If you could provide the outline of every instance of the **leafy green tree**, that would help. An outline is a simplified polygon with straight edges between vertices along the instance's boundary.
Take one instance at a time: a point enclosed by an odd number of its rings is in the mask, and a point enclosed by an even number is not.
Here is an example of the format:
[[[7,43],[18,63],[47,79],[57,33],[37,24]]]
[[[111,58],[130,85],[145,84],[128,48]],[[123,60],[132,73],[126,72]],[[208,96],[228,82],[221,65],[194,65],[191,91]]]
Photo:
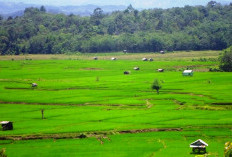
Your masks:
[[[7,19],[7,21],[13,20],[13,17],[11,16],[10,15]]]
[[[124,13],[130,13],[135,11],[133,10],[135,10],[131,4],[126,8],[128,9],[124,10]]]
[[[0,36],[0,55],[5,55],[7,51],[9,43],[9,41],[7,37],[5,36]]]
[[[104,16],[103,11],[101,8],[96,8],[91,16],[91,20],[94,24],[95,25],[100,25],[101,24],[101,20]]]
[[[220,61],[220,69],[227,72],[231,72],[232,70],[232,46],[230,47],[223,52],[225,53],[221,56]]]
[[[31,16],[35,15],[39,13],[39,9],[38,8],[30,7],[31,8],[27,8],[24,10],[24,14],[30,16]]]
[[[210,1],[209,3],[208,1],[207,7],[212,8],[218,3],[215,1]]]
[[[158,95],[159,93],[159,91],[162,87],[159,81],[157,80],[159,79],[155,79],[151,87],[154,91],[155,89]]]
[[[205,50],[209,49],[216,50],[220,50],[225,49],[228,45],[232,45],[232,5],[221,5],[212,0],[207,6],[186,6],[182,8],[161,9],[135,10],[130,4],[125,11],[117,11],[108,14],[104,14],[102,8],[96,8],[90,17],[82,17],[71,14],[70,15],[58,14],[48,14],[43,6],[39,8],[26,8],[23,16],[16,18],[11,18],[5,20],[0,17],[0,54],[7,54],[32,53],[57,53],[74,52],[78,51],[83,52],[105,52],[120,51],[126,49],[131,52],[156,52],[162,49],[170,51],[175,50]]]
[[[43,6],[41,6],[40,9],[40,11],[45,13],[46,12],[46,8]]]

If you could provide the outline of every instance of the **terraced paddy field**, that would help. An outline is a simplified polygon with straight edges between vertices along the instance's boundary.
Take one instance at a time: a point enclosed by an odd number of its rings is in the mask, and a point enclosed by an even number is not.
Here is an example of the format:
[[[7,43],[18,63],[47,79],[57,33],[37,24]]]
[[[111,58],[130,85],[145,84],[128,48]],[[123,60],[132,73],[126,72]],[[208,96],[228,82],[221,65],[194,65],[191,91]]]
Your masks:
[[[209,72],[209,68],[219,67],[217,59],[220,52],[212,51],[204,51],[200,52],[179,52],[163,54],[124,54],[120,53],[98,54],[98,60],[91,59],[97,54],[56,55],[0,56],[0,121],[13,121],[14,130],[0,131],[0,148],[9,156],[124,156],[170,157],[174,156],[189,157],[200,156],[193,153],[189,145],[197,139],[201,139],[208,143],[207,156],[224,157],[224,143],[232,140],[232,73],[220,72]],[[151,87],[154,79],[158,79],[162,85],[159,96]],[[182,71],[187,68],[195,70],[193,77],[182,77]],[[144,57],[155,59],[145,62],[140,59]],[[165,72],[157,72],[157,68],[164,68]],[[30,87],[33,82],[39,85],[35,88]],[[123,71],[130,71],[130,75],[124,75]],[[111,57],[118,57],[115,61],[110,60]],[[138,71],[132,69],[139,66]],[[44,113],[44,119],[42,119],[42,109]]]

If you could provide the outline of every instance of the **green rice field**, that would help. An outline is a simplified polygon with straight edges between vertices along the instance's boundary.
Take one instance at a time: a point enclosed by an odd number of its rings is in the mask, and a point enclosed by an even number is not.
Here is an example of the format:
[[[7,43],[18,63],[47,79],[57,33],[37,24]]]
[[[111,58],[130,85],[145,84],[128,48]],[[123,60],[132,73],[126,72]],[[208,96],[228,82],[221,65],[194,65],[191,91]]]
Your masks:
[[[205,156],[216,157],[224,157],[224,143],[232,140],[232,73],[226,72],[209,72],[209,68],[217,68],[219,64],[217,59],[221,52],[215,51],[194,51],[190,52],[179,52],[163,54],[147,53],[130,54],[116,53],[61,55],[36,55],[0,56],[0,121],[13,121],[14,130],[0,131],[0,150],[4,150],[6,155],[10,157],[40,156],[75,156],[138,157],[201,157]],[[189,145],[198,139],[203,139],[208,145],[206,155],[198,154],[193,154]],[[159,95],[151,87],[154,79],[158,79],[162,86]],[[194,72],[193,76],[182,76],[182,71],[191,68]],[[142,57],[153,58],[155,61],[142,61]],[[31,83],[37,83],[38,87],[32,88]],[[125,71],[130,71],[129,75],[122,74]],[[44,111],[44,119],[42,119],[41,109]],[[112,61],[110,57],[117,57],[117,60]],[[93,56],[98,56],[98,60],[93,60]],[[165,72],[157,72],[160,67]],[[137,71],[132,68],[139,67]]]

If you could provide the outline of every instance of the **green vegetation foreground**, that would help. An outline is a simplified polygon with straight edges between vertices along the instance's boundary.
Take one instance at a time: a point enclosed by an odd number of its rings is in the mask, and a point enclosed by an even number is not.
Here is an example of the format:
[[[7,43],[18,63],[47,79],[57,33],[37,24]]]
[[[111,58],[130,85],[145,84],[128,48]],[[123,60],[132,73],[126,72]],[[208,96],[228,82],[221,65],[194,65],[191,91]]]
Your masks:
[[[10,131],[0,131],[0,149],[3,148],[8,156],[55,156],[154,156],[158,157],[183,156],[196,156],[190,152],[189,144],[196,140],[201,139],[208,143],[207,152],[209,156],[223,156],[224,143],[232,140],[232,134],[231,130],[232,122],[231,116],[232,112],[232,106],[231,92],[232,86],[231,73],[221,72],[207,72],[211,68],[217,68],[219,63],[215,58],[220,53],[213,51],[206,52],[183,52],[159,55],[155,54],[117,54],[117,60],[110,60],[113,54],[102,54],[98,60],[92,60],[93,55],[84,55],[68,56],[68,59],[58,60],[59,57],[45,60],[48,56],[44,56],[44,60],[35,60],[36,56],[5,56],[0,63],[0,121],[6,120],[13,121],[14,129]],[[159,80],[162,87],[159,91],[159,95],[150,87],[155,79]],[[190,77],[182,76],[182,71],[188,68],[194,70],[194,75]],[[154,59],[154,61],[143,61],[141,56]],[[37,83],[38,87],[32,88],[30,83]],[[165,72],[157,72],[158,68],[163,68]],[[130,71],[129,75],[124,75],[123,71]],[[44,120],[41,114],[42,109],[44,114]],[[141,70],[133,70],[137,66]]]

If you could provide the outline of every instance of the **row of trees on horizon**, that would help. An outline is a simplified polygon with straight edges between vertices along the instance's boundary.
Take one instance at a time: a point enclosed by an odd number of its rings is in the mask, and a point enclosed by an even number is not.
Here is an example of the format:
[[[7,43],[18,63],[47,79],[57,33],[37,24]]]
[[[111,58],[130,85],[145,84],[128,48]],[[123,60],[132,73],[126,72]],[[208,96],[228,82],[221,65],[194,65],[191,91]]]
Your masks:
[[[207,6],[186,6],[182,8],[177,7],[168,9],[150,9],[139,11],[135,9],[130,5],[125,11],[116,11],[106,15],[101,8],[96,8],[91,16],[87,17],[81,17],[76,15],[52,14],[46,13],[46,8],[42,6],[39,8],[26,8],[23,16],[14,18],[10,17],[7,19],[0,18],[0,55],[11,54],[20,54],[24,53],[35,54],[55,54],[71,52],[71,53],[80,52],[110,52],[121,51],[125,49],[129,52],[156,52],[162,50],[172,51],[177,50],[219,50],[224,49],[232,45],[232,4],[226,5],[222,5],[214,1],[210,1]]]

